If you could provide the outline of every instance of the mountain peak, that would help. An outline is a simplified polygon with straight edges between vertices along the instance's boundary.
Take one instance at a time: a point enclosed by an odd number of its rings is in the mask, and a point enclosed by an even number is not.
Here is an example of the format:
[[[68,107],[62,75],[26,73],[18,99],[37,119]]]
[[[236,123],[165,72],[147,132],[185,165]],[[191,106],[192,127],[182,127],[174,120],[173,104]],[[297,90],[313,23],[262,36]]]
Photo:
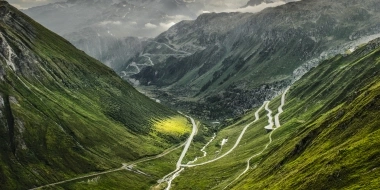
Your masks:
[[[6,1],[0,1],[0,17],[1,17],[5,16],[8,11],[8,9],[9,3]]]

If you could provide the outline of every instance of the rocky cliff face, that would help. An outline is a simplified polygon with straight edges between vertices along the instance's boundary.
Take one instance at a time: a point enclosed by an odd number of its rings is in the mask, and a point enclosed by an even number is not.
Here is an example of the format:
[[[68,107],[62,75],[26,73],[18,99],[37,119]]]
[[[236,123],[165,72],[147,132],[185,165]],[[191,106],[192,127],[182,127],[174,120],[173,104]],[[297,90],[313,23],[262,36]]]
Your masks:
[[[257,14],[239,13],[204,14],[194,21],[181,22],[156,38],[145,47],[139,57],[135,57],[129,63],[142,64],[147,62],[149,57],[153,64],[147,67],[133,77],[139,84],[153,86],[161,92],[163,98],[170,94],[182,97],[177,104],[187,104],[186,109],[210,119],[215,119],[210,110],[224,110],[226,116],[242,113],[246,109],[256,106],[264,100],[272,97],[321,61],[334,55],[351,51],[357,46],[377,37],[380,31],[379,14],[379,4],[372,0],[360,1],[356,0],[348,1],[318,1],[304,0],[265,10]],[[176,102],[170,99],[171,103]]]

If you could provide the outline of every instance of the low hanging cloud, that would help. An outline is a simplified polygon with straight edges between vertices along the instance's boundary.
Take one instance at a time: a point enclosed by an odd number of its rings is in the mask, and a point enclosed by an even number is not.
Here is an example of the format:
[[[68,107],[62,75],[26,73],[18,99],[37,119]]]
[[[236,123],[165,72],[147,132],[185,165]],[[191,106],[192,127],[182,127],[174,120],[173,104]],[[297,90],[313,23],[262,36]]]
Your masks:
[[[258,5],[254,6],[249,6],[242,8],[230,9],[226,9],[219,11],[212,11],[204,10],[203,13],[207,13],[214,12],[218,13],[223,12],[235,12],[250,13],[254,13],[259,12],[265,9],[265,8],[274,7],[280,6],[285,4],[289,2],[301,1],[299,0],[287,0],[286,2],[284,1],[279,1],[271,3],[264,3],[264,2]]]
[[[170,28],[171,27],[177,23],[173,22],[170,22],[168,23],[160,23],[160,27],[164,28],[166,30]]]
[[[98,24],[103,26],[106,25],[120,25],[123,23],[120,21],[103,21]]]
[[[66,0],[8,0],[9,3],[19,9],[25,9],[37,6],[39,6],[51,3],[62,2]]]
[[[154,29],[158,27],[157,25],[150,23],[146,23],[145,26],[145,28],[150,29]]]
[[[262,3],[258,5],[254,6],[250,6],[243,8],[237,9],[230,12],[247,12],[254,13],[259,12],[265,9],[265,8],[274,7],[275,7],[286,4],[284,1],[278,1],[280,2],[268,3]]]

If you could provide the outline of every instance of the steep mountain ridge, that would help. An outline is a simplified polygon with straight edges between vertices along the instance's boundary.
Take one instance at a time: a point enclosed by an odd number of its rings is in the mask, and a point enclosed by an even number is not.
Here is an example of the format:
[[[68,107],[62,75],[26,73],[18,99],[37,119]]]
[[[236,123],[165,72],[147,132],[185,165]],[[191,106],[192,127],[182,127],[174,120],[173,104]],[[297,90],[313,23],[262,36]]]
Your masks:
[[[149,65],[139,73],[131,77],[139,84],[143,84],[142,89],[153,91],[157,98],[165,102],[171,103],[205,119],[223,119],[244,113],[244,110],[260,105],[263,100],[276,96],[279,92],[321,61],[334,55],[351,51],[361,44],[380,36],[379,16],[378,12],[379,4],[372,0],[361,1],[355,0],[349,1],[318,1],[304,0],[273,8],[269,8],[255,14],[224,13],[218,14],[213,13],[201,15],[197,20],[182,22],[171,28],[144,47],[143,53],[128,62],[143,65],[147,62],[146,56],[150,57],[155,65]],[[163,43],[176,50],[187,51],[188,55],[169,53],[167,48],[161,48]]]
[[[174,134],[159,130],[158,125],[170,123],[175,119],[179,129],[190,127],[188,122],[184,117],[144,96],[124,81],[113,71],[74,47],[67,41],[43,27],[4,1],[0,1],[0,137],[1,144],[0,169],[0,189],[24,189],[38,186],[75,177],[82,174],[121,167],[123,163],[159,153],[184,139],[188,132]]]
[[[185,159],[183,166],[187,166],[171,183],[171,189],[188,189],[190,184],[192,189],[365,189],[377,189],[379,185],[379,141],[380,85],[379,75],[380,69],[380,37],[348,55],[339,55],[323,62],[304,76],[280,96],[270,101],[265,102],[260,108],[252,110],[242,117],[233,121],[227,126],[212,137],[210,143],[205,140],[194,141],[191,148],[193,150]],[[268,131],[264,128],[271,124],[283,103],[283,112],[279,117],[281,125]],[[140,165],[141,170],[145,172],[156,172],[160,169]],[[160,183],[155,188],[164,189],[166,184]],[[154,164],[159,164],[163,161],[154,161]]]
[[[264,159],[261,165],[239,182],[235,189],[270,188],[292,189],[296,188],[303,189],[376,189],[379,185],[378,159],[380,154],[378,149],[379,125],[378,115],[380,111],[379,102],[380,90],[379,85],[380,59],[380,39],[376,39],[348,56],[339,56],[324,62],[307,74],[290,89],[288,99],[283,118],[284,125],[278,132],[278,137],[282,134],[289,134],[282,137]]]

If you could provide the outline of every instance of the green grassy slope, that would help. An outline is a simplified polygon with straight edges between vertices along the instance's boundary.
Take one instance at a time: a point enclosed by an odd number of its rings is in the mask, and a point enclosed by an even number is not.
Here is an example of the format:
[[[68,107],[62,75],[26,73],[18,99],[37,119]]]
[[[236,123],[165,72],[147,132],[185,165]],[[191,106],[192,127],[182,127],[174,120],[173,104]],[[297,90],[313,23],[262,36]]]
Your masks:
[[[85,173],[100,171],[112,168],[121,167],[121,163],[147,156],[157,154],[181,140],[184,136],[172,136],[153,129],[154,124],[178,114],[158,104],[139,93],[108,68],[79,50],[62,38],[46,29],[17,10],[4,1],[0,1],[0,137],[0,189],[23,189],[63,180]]]
[[[259,111],[260,119],[249,127],[237,148],[227,156],[217,161],[205,165],[187,168],[172,182],[172,189],[376,189],[379,184],[379,140],[380,83],[379,79],[380,63],[380,38],[359,49],[350,55],[336,57],[323,63],[313,70],[292,86],[287,95],[284,113],[280,116],[282,127],[274,131],[272,135],[273,142],[264,150],[265,146],[269,143],[269,134],[264,130],[264,126],[268,125],[267,111]],[[254,110],[233,124],[220,131],[215,139],[206,150],[208,154],[205,158],[200,159],[195,163],[200,163],[214,158],[228,151],[234,144],[243,127],[254,120]],[[202,154],[199,150],[205,142],[196,142],[185,160],[193,160],[196,152]],[[235,180],[246,168],[246,160],[259,152],[263,153],[250,161],[250,168],[246,174]],[[280,104],[280,97],[276,97],[269,105],[275,115],[277,108]],[[220,149],[220,143],[223,138],[228,138],[229,142]],[[170,163],[170,159],[164,161]],[[151,173],[148,168],[146,172]]]
[[[347,56],[338,56],[333,59],[326,61],[306,75],[291,88],[283,117],[284,126],[275,132],[275,138],[278,138],[270,152],[263,157],[263,161],[257,169],[253,170],[235,186],[235,189],[375,189],[380,186],[379,160],[380,152],[378,148],[380,143],[379,139],[380,87],[379,75],[380,67],[380,40],[376,40]]]
[[[273,8],[269,8],[255,14],[241,13],[215,13],[203,14],[193,21],[187,21],[175,25],[155,39],[156,43],[148,43],[142,52],[148,54],[153,58],[154,66],[149,66],[131,77],[140,81],[142,88],[153,89],[152,93],[165,104],[172,105],[207,121],[228,119],[243,114],[245,109],[250,109],[259,105],[266,99],[274,97],[278,91],[283,90],[311,66],[363,43],[365,38],[372,39],[379,35],[380,4],[375,0],[334,0],[302,0]],[[199,48],[186,56],[178,56],[160,57],[157,42],[168,44],[178,49],[187,50],[189,46]],[[136,57],[129,61],[144,64],[147,60],[145,56]],[[162,54],[168,53],[164,50]]]

